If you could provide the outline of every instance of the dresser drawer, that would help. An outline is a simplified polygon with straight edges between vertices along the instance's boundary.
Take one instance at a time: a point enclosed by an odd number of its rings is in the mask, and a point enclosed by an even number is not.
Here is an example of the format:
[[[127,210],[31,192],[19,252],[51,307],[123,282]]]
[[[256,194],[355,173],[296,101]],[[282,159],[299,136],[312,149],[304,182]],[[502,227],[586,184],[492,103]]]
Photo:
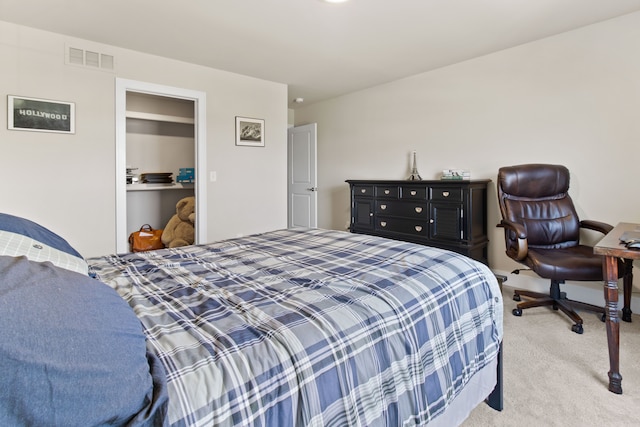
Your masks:
[[[427,187],[404,186],[401,189],[401,199],[414,199],[427,200]]]
[[[399,194],[399,188],[396,186],[375,186],[375,193],[376,197],[381,198],[392,198],[397,199]]]
[[[432,187],[430,190],[430,199],[436,201],[442,201],[463,202],[463,193],[461,188],[457,187]]]
[[[380,215],[387,216],[394,216],[427,220],[428,216],[427,202],[415,202],[407,201],[396,201],[376,200],[375,208],[375,212]]]
[[[353,193],[354,197],[372,197],[374,194],[374,186],[372,185],[354,185],[353,188]]]
[[[428,236],[428,222],[415,220],[383,217],[378,217],[375,224],[375,230],[383,232],[392,232],[424,237]]]

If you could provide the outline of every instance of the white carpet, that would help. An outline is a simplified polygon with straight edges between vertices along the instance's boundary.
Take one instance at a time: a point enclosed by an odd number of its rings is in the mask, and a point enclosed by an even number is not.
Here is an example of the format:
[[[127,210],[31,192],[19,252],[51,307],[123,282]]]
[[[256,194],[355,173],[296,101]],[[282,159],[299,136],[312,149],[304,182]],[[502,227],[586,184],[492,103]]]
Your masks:
[[[640,426],[640,316],[634,313],[632,323],[620,322],[620,366],[623,394],[617,395],[608,391],[608,376],[609,364],[605,324],[599,320],[598,315],[588,312],[580,312],[584,322],[584,332],[581,336],[571,331],[572,322],[567,316],[558,311],[543,307],[524,310],[522,317],[512,316],[511,311],[517,303],[512,300],[513,289],[505,286],[503,291],[505,308],[504,313],[504,411],[496,412],[483,403],[477,407],[463,424],[464,427],[488,426],[561,426],[565,427],[606,426]]]

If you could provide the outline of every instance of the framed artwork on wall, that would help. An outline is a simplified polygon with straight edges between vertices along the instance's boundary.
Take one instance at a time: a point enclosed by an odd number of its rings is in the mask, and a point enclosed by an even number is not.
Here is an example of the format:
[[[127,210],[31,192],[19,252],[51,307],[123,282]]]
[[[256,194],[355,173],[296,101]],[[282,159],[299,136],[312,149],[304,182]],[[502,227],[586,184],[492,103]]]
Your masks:
[[[75,133],[75,104],[70,102],[66,102],[43,99],[23,97],[8,95],[8,130],[15,130],[45,132],[66,133],[71,134]]]
[[[265,142],[264,133],[265,127],[265,123],[264,119],[256,119],[236,116],[236,146],[244,146],[265,147]]]

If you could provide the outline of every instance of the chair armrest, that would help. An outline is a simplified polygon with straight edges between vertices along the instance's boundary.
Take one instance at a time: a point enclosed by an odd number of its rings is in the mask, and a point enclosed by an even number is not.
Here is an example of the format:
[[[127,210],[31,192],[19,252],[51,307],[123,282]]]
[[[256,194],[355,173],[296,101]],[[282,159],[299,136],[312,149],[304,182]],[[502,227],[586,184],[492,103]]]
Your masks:
[[[593,230],[601,233],[606,234],[611,231],[614,227],[612,225],[602,222],[590,220],[581,220],[580,223],[580,227],[583,228]]]
[[[506,251],[507,255],[515,260],[520,261],[527,257],[528,249],[528,244],[526,231],[523,225],[506,220],[503,219],[497,226],[500,227],[505,228],[505,237]]]

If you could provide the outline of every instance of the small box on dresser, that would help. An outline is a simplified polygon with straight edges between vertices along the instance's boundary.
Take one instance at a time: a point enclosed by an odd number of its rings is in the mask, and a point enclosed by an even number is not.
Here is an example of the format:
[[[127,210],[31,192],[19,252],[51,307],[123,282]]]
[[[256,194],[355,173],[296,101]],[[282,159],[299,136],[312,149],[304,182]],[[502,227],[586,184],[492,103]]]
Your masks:
[[[347,180],[351,190],[351,209],[350,232],[375,235],[452,250],[482,262],[488,265],[487,252],[488,241],[487,232],[487,191],[489,180],[403,181],[379,180]]]

